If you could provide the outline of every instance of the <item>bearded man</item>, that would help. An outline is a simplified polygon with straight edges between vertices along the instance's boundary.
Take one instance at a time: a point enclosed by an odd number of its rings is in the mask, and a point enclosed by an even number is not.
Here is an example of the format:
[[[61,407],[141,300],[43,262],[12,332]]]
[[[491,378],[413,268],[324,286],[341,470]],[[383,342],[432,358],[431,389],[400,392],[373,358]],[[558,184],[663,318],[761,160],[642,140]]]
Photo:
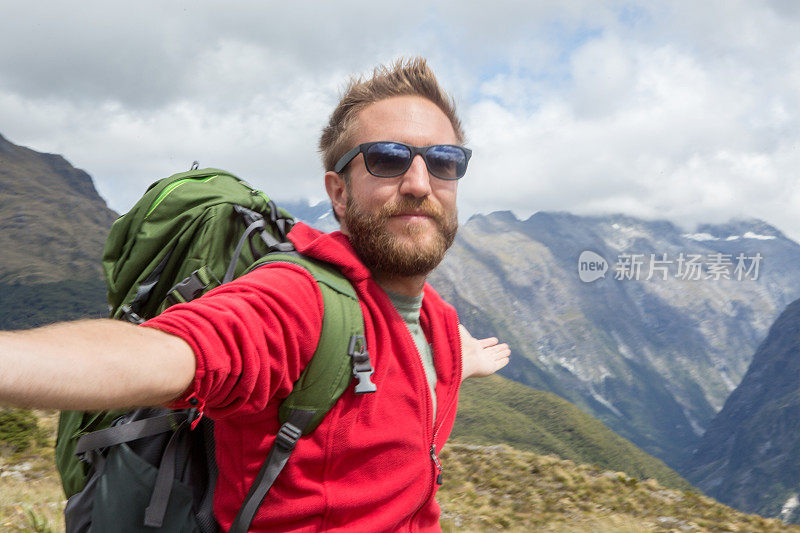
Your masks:
[[[252,522],[252,531],[365,531],[438,530],[439,508],[434,498],[444,467],[437,457],[453,426],[460,383],[467,377],[491,374],[508,362],[509,348],[495,339],[474,340],[459,324],[456,313],[425,281],[455,238],[457,227],[456,198],[458,180],[465,175],[471,151],[463,146],[464,136],[451,99],[442,90],[423,59],[415,59],[376,69],[371,79],[352,79],[321,137],[326,189],[342,231],[325,234],[298,222],[288,236],[299,253],[334,265],[349,279],[357,293],[364,319],[366,342],[374,370],[375,394],[357,395],[348,389],[314,432],[298,441],[294,454]],[[292,263],[266,265],[193,301],[173,307],[139,327],[112,320],[82,321],[0,336],[0,401],[60,409],[106,409],[120,406],[161,404],[176,408],[193,407],[214,420],[218,471],[214,513],[223,530],[229,528],[280,427],[276,411],[313,355],[324,315],[319,287],[308,271]]]

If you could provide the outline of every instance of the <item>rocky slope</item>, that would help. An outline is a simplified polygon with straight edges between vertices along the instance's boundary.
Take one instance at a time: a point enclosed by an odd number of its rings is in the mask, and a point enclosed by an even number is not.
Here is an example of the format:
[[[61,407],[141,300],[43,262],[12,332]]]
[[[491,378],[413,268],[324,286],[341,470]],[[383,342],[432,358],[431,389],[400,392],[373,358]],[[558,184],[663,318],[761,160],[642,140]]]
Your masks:
[[[42,153],[13,144],[0,135],[0,251],[0,283],[31,284],[102,277],[100,259],[107,232],[116,217],[96,191],[89,175],[73,166],[60,155]]]
[[[798,501],[800,494],[800,379],[800,299],[788,306],[771,328],[767,337],[755,353],[752,363],[740,385],[730,396],[721,412],[713,419],[698,448],[687,470],[688,476],[706,493],[736,508],[769,516],[777,516],[800,524],[800,511]]]
[[[106,311],[105,285],[103,280],[100,260],[107,232],[116,217],[98,194],[88,174],[73,167],[60,155],[42,153],[12,144],[0,135],[0,251],[0,329],[16,329],[87,316],[103,316]]]

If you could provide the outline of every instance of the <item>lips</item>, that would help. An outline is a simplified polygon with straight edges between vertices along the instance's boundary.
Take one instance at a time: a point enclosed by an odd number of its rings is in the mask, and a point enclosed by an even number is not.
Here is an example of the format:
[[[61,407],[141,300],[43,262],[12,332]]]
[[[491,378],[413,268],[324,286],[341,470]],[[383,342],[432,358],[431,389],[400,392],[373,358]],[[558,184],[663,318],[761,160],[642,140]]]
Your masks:
[[[419,225],[432,223],[436,225],[436,218],[429,214],[425,213],[403,213],[390,217],[396,220],[401,224],[406,225]]]
[[[433,214],[425,212],[402,212],[404,213],[399,213],[392,216],[401,217],[411,217],[430,218],[434,218]]]
[[[437,213],[434,207],[427,208],[424,206],[415,206],[408,208],[411,206],[398,206],[398,208],[392,210],[391,216],[405,216],[412,217],[417,216],[422,217],[437,218]]]

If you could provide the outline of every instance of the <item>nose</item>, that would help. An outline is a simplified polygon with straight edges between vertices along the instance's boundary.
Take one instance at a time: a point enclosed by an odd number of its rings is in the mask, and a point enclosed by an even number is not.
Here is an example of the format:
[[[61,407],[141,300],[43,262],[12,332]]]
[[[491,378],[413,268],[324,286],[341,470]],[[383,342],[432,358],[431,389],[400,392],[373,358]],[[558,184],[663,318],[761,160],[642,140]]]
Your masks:
[[[401,177],[400,194],[409,195],[418,198],[423,198],[431,194],[431,179],[425,162],[421,154],[417,154],[414,158],[408,170]]]

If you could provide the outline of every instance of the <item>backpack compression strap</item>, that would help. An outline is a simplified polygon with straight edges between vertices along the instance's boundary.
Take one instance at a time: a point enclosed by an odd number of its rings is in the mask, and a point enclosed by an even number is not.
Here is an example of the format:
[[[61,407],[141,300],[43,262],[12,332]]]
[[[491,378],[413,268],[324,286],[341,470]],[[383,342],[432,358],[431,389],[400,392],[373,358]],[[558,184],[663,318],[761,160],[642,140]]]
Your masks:
[[[173,485],[176,463],[176,448],[178,444],[178,436],[181,431],[188,431],[191,424],[197,417],[196,409],[172,411],[165,414],[149,418],[145,418],[122,424],[116,425],[81,436],[76,445],[75,453],[80,456],[93,451],[164,433],[170,433],[171,435],[160,460],[153,490],[148,506],[145,510],[143,525],[147,527],[158,528],[162,526]],[[94,454],[94,459],[102,470],[105,460],[103,454]]]
[[[254,264],[251,270],[270,262],[288,262],[302,266],[313,275],[322,293],[324,310],[321,333],[317,348],[310,362],[295,384],[291,393],[279,406],[279,417],[282,425],[265,461],[233,523],[229,533],[246,533],[259,507],[274,482],[286,464],[299,438],[312,432],[319,424],[348,386],[354,375],[358,380],[354,392],[358,394],[375,392],[377,386],[369,380],[373,370],[364,338],[363,317],[356,293],[349,281],[334,267],[294,253],[274,253],[266,256]]]

